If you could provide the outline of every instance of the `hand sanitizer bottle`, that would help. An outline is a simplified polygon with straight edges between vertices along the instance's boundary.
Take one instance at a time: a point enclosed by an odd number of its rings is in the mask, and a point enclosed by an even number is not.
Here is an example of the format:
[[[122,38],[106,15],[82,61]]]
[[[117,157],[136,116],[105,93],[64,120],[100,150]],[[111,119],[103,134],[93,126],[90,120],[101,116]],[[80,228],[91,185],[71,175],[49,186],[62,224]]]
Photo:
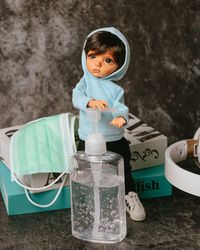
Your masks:
[[[101,118],[101,113],[99,110],[87,109],[88,120],[90,120],[92,129],[91,133],[87,137],[85,143],[85,152],[83,151],[78,152],[73,156],[75,167],[70,177],[71,205],[72,235],[80,239],[93,242],[108,243],[114,243],[122,241],[126,235],[126,217],[125,200],[124,175],[123,158],[118,154],[112,152],[106,151],[106,143],[104,137],[98,130],[98,122]]]

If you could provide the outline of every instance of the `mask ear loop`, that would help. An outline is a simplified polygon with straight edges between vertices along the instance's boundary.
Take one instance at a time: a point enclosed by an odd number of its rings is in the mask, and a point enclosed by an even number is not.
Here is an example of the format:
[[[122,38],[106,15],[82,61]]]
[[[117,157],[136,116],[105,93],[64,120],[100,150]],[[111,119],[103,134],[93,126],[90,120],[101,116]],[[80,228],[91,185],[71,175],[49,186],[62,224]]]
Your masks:
[[[61,174],[59,175],[57,179],[56,179],[51,183],[48,185],[44,187],[35,188],[26,186],[21,183],[17,178],[15,174],[13,172],[13,178],[17,183],[19,185],[25,189],[25,193],[27,198],[29,201],[29,202],[38,207],[45,208],[45,207],[49,207],[55,203],[64,185],[67,176],[66,174],[59,189],[55,197],[49,204],[43,205],[37,203],[33,201],[30,197],[28,193],[28,190],[43,191],[52,186],[60,179],[63,175],[68,173],[68,169]],[[70,130],[69,128],[69,136],[71,137],[72,147],[74,151],[76,151],[75,138],[74,140],[75,135],[74,133],[74,129],[76,117],[72,117],[71,126],[72,126]],[[69,123],[69,118],[68,121]],[[74,136],[72,136],[73,134]]]
[[[59,196],[61,192],[65,182],[67,176],[65,174],[65,176],[62,183],[59,188],[57,193],[53,200],[48,204],[45,205],[39,204],[33,201],[30,197],[27,189],[25,187],[25,192],[26,196],[29,201],[29,202],[38,207],[45,208],[45,207],[49,207],[55,203]]]

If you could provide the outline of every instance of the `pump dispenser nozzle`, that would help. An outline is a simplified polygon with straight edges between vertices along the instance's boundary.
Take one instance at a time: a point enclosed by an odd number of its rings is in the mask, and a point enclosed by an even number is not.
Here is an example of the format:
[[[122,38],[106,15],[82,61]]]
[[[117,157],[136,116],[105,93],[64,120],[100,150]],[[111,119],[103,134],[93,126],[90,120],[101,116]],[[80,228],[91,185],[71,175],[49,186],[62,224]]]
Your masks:
[[[100,110],[97,109],[87,108],[86,112],[87,114],[88,120],[90,120],[91,124],[92,131],[88,134],[85,143],[85,152],[90,155],[102,155],[107,151],[106,148],[106,143],[105,138],[104,138],[102,133],[98,132],[98,122],[101,118],[101,114]]]
[[[101,111],[98,109],[87,108],[86,111],[88,119],[91,123],[91,127],[92,129],[90,133],[87,136],[85,143],[85,152],[90,155],[102,155],[107,151],[106,146],[106,142],[104,137],[102,133],[98,132],[98,122],[101,118]],[[108,108],[102,111],[103,112],[115,112],[118,110],[114,108]]]

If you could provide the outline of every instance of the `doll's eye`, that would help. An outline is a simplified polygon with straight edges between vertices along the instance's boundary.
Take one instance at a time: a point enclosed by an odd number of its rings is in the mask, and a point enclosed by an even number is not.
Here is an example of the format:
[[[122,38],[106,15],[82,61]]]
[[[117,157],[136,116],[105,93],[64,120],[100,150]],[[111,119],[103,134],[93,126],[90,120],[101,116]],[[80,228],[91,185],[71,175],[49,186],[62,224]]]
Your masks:
[[[106,63],[110,64],[114,64],[114,61],[112,59],[108,58],[106,58],[105,62],[106,60]]]
[[[93,59],[97,56],[94,54],[90,54],[87,56],[91,59]]]

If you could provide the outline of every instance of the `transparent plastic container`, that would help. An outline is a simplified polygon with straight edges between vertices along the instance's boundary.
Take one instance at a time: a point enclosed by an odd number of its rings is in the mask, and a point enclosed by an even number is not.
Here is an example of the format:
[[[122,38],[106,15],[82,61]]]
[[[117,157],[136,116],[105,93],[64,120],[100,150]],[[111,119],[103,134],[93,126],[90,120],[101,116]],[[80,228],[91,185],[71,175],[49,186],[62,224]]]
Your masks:
[[[83,150],[75,154],[73,159],[74,159],[75,168],[72,173],[70,179],[71,201],[71,210],[72,232],[73,236],[86,241],[105,243],[113,243],[118,242],[124,239],[126,235],[126,217],[125,200],[124,175],[123,158],[118,154],[109,151],[101,155],[88,155]]]

